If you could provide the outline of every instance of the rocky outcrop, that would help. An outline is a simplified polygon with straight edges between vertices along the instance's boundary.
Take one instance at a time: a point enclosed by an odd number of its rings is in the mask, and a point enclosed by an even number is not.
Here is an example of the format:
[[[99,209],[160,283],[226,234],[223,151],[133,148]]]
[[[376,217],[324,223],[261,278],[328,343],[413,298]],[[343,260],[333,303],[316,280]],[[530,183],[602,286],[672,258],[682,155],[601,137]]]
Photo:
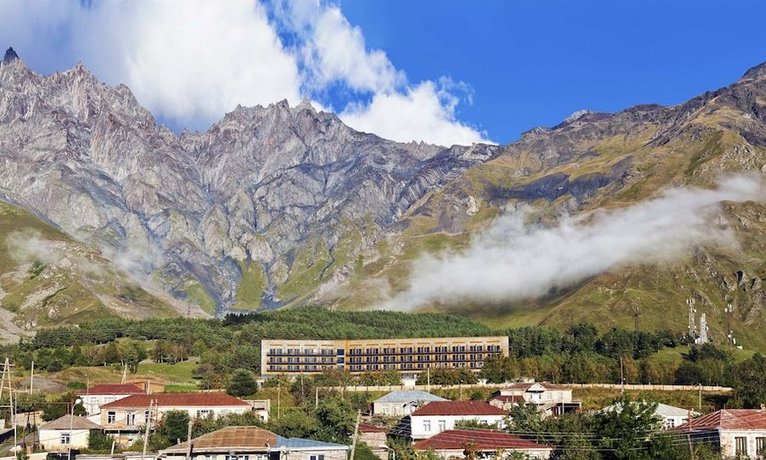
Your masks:
[[[175,134],[156,123],[152,115],[139,105],[125,85],[111,87],[100,82],[82,65],[47,76],[34,74],[10,48],[0,67],[0,193],[82,241],[102,247],[105,253],[139,278],[152,278],[174,295],[227,308],[238,302],[237,291],[245,267],[255,262],[266,275],[265,296],[271,305],[281,305],[277,284],[299,277],[293,261],[309,242],[321,241],[331,260],[334,249],[350,224],[369,242],[378,237],[418,200],[471,167],[498,154],[498,147],[481,145],[448,148],[414,143],[396,143],[346,127],[335,115],[316,111],[307,101],[293,108],[284,101],[264,107],[238,107],[204,133]],[[332,267],[322,271],[329,277]]]

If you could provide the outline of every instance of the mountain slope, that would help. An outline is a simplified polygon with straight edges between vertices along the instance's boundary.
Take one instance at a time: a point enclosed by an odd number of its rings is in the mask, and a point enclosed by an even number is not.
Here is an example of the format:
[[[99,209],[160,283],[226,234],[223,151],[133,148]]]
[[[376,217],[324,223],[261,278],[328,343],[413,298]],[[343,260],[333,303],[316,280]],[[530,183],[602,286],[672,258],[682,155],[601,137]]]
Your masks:
[[[254,308],[305,301],[322,281],[347,268],[360,250],[397,223],[400,215],[426,193],[441,186],[472,165],[490,159],[499,149],[489,146],[447,148],[421,144],[399,144],[350,129],[331,114],[317,112],[307,103],[291,109],[285,101],[265,107],[237,108],[205,133],[183,133],[180,137],[157,125],[149,112],[139,106],[126,86],[109,87],[97,81],[82,65],[45,77],[30,71],[18,57],[12,56],[0,66],[0,192],[37,214],[42,215],[79,240],[100,247],[138,277],[150,276],[174,296],[195,302],[211,312],[229,308]],[[342,242],[350,239],[360,243],[350,247]]]
[[[199,314],[195,308],[190,308],[159,293],[152,294],[130,279],[100,254],[19,208],[0,202],[0,307],[1,341],[17,340],[28,330],[55,324],[76,324],[89,319],[116,316],[132,318],[171,316],[189,312]]]
[[[398,292],[406,288],[412,261],[423,251],[460,250],[497,215],[525,204],[535,209],[528,220],[551,224],[563,215],[618,208],[643,201],[670,187],[687,186],[710,187],[716,178],[728,172],[766,171],[766,64],[749,70],[737,83],[674,107],[638,106],[616,114],[582,113],[553,128],[538,128],[524,134],[519,141],[504,147],[500,155],[467,171],[464,175],[432,194],[406,216],[407,228],[379,247],[377,260],[366,263],[344,292],[333,301],[346,308],[377,303],[391,291]],[[766,335],[758,327],[766,318],[766,292],[762,287],[766,272],[766,208],[753,203],[737,204],[725,204],[722,219],[729,223],[741,247],[699,247],[683,259],[658,266],[637,264],[616,269],[544,298],[489,305],[467,302],[434,308],[448,308],[479,317],[494,325],[540,324],[564,327],[579,321],[590,321],[605,329],[613,325],[633,327],[637,313],[640,327],[685,331],[688,323],[686,299],[695,299],[698,313],[706,312],[713,339],[726,341],[727,319],[723,309],[729,301],[735,306],[731,319],[736,338],[751,347],[766,347]]]

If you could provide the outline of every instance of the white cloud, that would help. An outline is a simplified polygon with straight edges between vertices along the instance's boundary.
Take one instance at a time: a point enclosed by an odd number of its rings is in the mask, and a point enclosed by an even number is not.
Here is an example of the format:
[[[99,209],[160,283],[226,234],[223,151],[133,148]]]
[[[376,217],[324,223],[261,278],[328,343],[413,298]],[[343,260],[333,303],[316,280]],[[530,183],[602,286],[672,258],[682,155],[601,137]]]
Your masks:
[[[449,146],[453,144],[469,145],[476,142],[484,141],[483,135],[475,129],[458,121],[455,116],[456,98],[430,81],[426,81],[415,87],[407,89],[405,93],[377,93],[368,105],[351,104],[339,116],[348,125],[358,130],[374,133],[382,137],[403,142],[421,141]]]
[[[194,124],[201,129],[238,105],[258,105],[286,99],[293,105],[300,101],[300,78],[295,57],[286,51],[267,17],[265,9],[258,3],[246,0],[215,2],[204,0],[167,0],[147,2],[99,3],[92,13],[98,26],[91,30],[92,39],[84,42],[83,52],[97,74],[106,76],[111,81],[124,81],[134,92],[139,100],[157,114],[175,119],[186,125]]]
[[[315,0],[288,2],[274,0],[272,23],[264,5],[256,0],[164,0],[95,2],[87,7],[76,1],[36,0],[9,0],[0,21],[0,38],[18,46],[22,58],[46,71],[71,65],[73,61],[82,60],[100,78],[110,83],[126,83],[139,101],[157,115],[179,126],[204,129],[238,105],[266,105],[286,98],[293,106],[304,96],[328,106],[341,105],[342,119],[355,128],[398,141],[421,140],[444,145],[467,144],[484,140],[481,132],[457,119],[456,107],[461,103],[471,103],[465,84],[455,84],[443,78],[415,83],[409,82],[404,71],[396,68],[382,49],[368,49],[361,28],[351,25],[338,6]],[[340,103],[327,100],[328,89],[338,84],[348,90],[348,100]],[[277,32],[278,28],[296,41],[287,47]]]
[[[723,226],[716,226],[712,221],[722,201],[766,201],[766,185],[762,177],[738,176],[722,181],[718,190],[681,189],[671,190],[659,198],[626,208],[580,218],[566,218],[553,228],[531,227],[524,225],[524,213],[500,217],[487,232],[475,239],[465,252],[437,255],[424,255],[414,263],[409,288],[384,304],[387,309],[409,309],[436,302],[448,304],[465,300],[484,302],[513,301],[545,295],[552,289],[563,288],[616,267],[639,263],[651,263],[673,260],[695,246],[710,243],[732,245],[736,243],[732,233]]]

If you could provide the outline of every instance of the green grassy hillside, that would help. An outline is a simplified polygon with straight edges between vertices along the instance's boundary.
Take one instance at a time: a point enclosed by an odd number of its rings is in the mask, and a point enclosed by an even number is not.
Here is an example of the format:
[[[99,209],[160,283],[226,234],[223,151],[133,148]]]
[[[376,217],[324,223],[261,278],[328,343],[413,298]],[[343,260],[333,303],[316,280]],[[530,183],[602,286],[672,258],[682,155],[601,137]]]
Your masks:
[[[171,316],[179,313],[167,301],[148,292],[116,268],[96,251],[78,242],[27,212],[9,204],[0,202],[0,307],[3,311],[3,317],[22,329],[29,330],[50,325],[76,324],[89,319],[113,316],[138,318],[156,316]],[[12,339],[13,333],[3,339]]]

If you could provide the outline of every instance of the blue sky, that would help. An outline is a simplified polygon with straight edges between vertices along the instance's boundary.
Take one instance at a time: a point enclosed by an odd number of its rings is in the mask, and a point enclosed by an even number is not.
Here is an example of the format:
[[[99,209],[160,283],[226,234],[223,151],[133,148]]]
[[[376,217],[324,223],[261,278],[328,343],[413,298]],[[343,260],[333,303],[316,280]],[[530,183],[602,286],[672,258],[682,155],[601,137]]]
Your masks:
[[[512,1],[360,0],[284,2],[179,0],[127,2],[40,0],[1,0],[0,41],[14,46],[33,69],[43,73],[62,70],[82,60],[99,78],[113,84],[126,82],[141,102],[172,128],[205,129],[237,105],[265,105],[286,98],[293,105],[308,97],[315,106],[336,112],[350,126],[400,141],[421,140],[446,145],[479,141],[510,142],[531,127],[554,125],[576,110],[616,111],[640,103],[673,104],[732,82],[750,67],[766,60],[766,42],[761,34],[766,5],[764,1],[542,0]]]
[[[362,27],[369,46],[385,49],[392,62],[415,80],[438,74],[446,74],[457,80],[467,82],[473,89],[473,105],[460,105],[459,116],[487,131],[493,140],[503,143],[516,139],[521,132],[536,126],[553,126],[576,110],[616,111],[641,103],[674,104],[733,82],[749,68],[766,60],[766,40],[763,36],[766,1],[714,1],[600,0],[557,1],[545,0],[509,1],[487,1],[387,0],[383,2],[344,0],[341,7],[349,21]]]

